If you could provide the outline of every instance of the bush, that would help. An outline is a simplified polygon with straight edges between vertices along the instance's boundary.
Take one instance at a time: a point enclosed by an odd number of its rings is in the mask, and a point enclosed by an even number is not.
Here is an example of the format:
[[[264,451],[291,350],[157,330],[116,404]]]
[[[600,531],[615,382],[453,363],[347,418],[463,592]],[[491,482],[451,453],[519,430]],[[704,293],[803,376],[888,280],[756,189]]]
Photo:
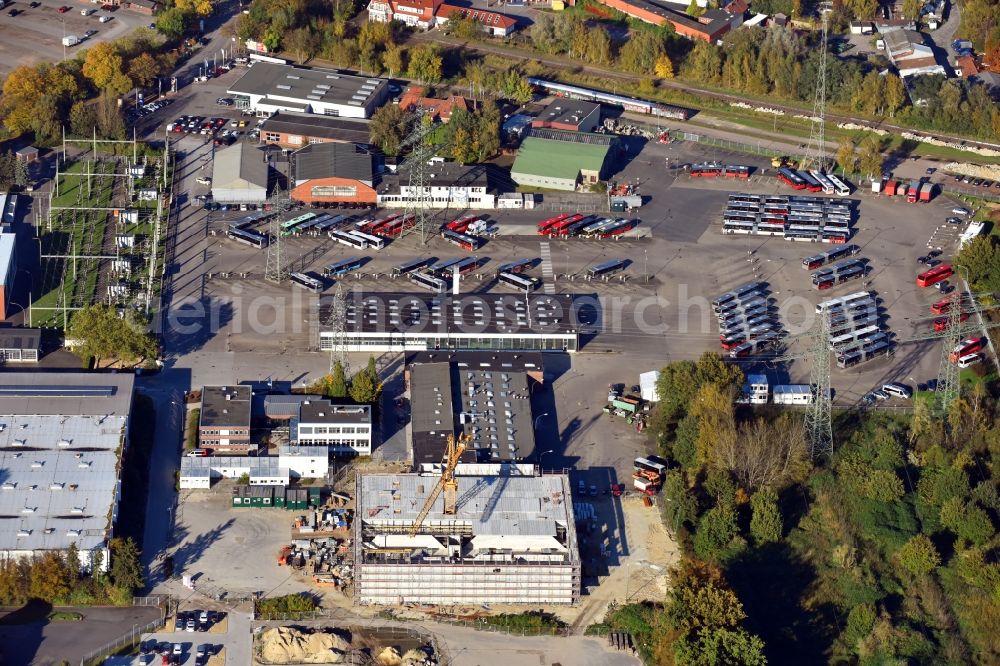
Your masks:
[[[484,624],[506,630],[512,633],[531,634],[554,634],[566,626],[565,623],[550,614],[539,611],[532,611],[518,614],[502,614],[484,618]]]
[[[288,614],[309,612],[315,610],[318,606],[314,598],[306,595],[286,595],[278,597],[260,599],[255,602],[255,613],[258,619],[278,619]]]
[[[188,413],[185,448],[191,450],[197,448],[198,440],[198,431],[200,420],[200,408],[195,408]]]

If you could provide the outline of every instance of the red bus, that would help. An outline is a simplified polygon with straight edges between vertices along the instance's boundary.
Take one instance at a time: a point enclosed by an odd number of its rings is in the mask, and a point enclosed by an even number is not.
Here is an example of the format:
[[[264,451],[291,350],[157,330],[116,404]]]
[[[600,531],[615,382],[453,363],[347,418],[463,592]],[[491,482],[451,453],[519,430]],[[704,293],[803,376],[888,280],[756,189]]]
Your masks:
[[[471,224],[479,219],[479,215],[470,215],[449,222],[444,226],[446,228],[459,233],[465,233],[468,228]]]
[[[557,223],[570,217],[572,214],[562,214],[555,217],[550,218],[543,221],[537,225],[537,231],[539,235],[545,235],[549,228]],[[581,217],[576,218],[581,220]]]
[[[748,179],[750,174],[750,167],[739,165],[725,165],[724,176],[727,177],[743,179]]]
[[[805,189],[807,186],[806,181],[802,179],[798,173],[793,170],[783,167],[778,170],[777,174],[777,178],[794,189],[799,190]]]
[[[933,321],[933,330],[936,332],[943,332],[949,327],[950,321],[950,317],[941,317]],[[961,313],[959,317],[959,322],[965,322],[969,317],[969,313]]]
[[[934,314],[944,314],[948,312],[954,300],[952,297],[946,297],[930,306],[930,312]],[[965,304],[967,301],[967,294],[963,293],[959,299],[959,304]]]
[[[916,281],[917,286],[924,288],[944,280],[953,275],[953,271],[950,264],[942,264],[921,273],[917,276]]]
[[[964,340],[956,346],[949,356],[950,362],[957,363],[958,359],[965,356],[979,351],[984,348],[984,339],[978,337],[974,338],[969,338]]]

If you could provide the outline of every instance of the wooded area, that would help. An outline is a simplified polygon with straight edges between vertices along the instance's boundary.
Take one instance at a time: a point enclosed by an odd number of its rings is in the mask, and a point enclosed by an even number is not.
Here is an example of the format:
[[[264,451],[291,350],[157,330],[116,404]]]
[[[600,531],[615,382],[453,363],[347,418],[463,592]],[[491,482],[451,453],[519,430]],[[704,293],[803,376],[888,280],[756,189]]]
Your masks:
[[[677,361],[662,370],[659,389],[662,400],[650,430],[671,466],[663,491],[664,518],[683,548],[683,561],[663,606],[613,608],[605,626],[640,635],[651,664],[741,663],[996,663],[1000,658],[1000,570],[996,557],[1000,539],[996,531],[1000,499],[997,471],[1000,429],[995,418],[998,405],[981,382],[951,406],[945,420],[931,418],[928,401],[919,396],[912,416],[871,411],[835,413],[836,451],[830,459],[808,460],[798,413],[784,413],[772,407],[735,406],[732,399],[743,378],[714,354],[708,352],[696,363]]]

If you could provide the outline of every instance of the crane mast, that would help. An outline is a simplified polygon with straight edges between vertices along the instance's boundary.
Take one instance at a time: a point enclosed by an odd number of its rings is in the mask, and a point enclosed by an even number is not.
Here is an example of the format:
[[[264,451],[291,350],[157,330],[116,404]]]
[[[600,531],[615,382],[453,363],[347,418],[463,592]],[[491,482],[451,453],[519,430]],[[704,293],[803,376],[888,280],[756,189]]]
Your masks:
[[[458,485],[455,476],[455,471],[462,455],[469,445],[471,438],[467,435],[461,435],[457,441],[453,435],[448,435],[447,446],[443,470],[441,476],[435,485],[413,523],[409,533],[411,537],[416,535],[433,506],[439,496],[444,492],[444,506],[443,513],[450,515],[457,513],[457,491]]]

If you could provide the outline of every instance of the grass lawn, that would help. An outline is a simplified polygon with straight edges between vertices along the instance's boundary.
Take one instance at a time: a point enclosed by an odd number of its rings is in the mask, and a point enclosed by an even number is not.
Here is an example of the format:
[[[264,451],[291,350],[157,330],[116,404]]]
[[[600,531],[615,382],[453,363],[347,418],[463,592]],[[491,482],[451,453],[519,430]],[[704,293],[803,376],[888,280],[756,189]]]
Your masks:
[[[48,619],[52,621],[81,621],[84,617],[81,613],[68,611],[53,611],[48,615]]]

